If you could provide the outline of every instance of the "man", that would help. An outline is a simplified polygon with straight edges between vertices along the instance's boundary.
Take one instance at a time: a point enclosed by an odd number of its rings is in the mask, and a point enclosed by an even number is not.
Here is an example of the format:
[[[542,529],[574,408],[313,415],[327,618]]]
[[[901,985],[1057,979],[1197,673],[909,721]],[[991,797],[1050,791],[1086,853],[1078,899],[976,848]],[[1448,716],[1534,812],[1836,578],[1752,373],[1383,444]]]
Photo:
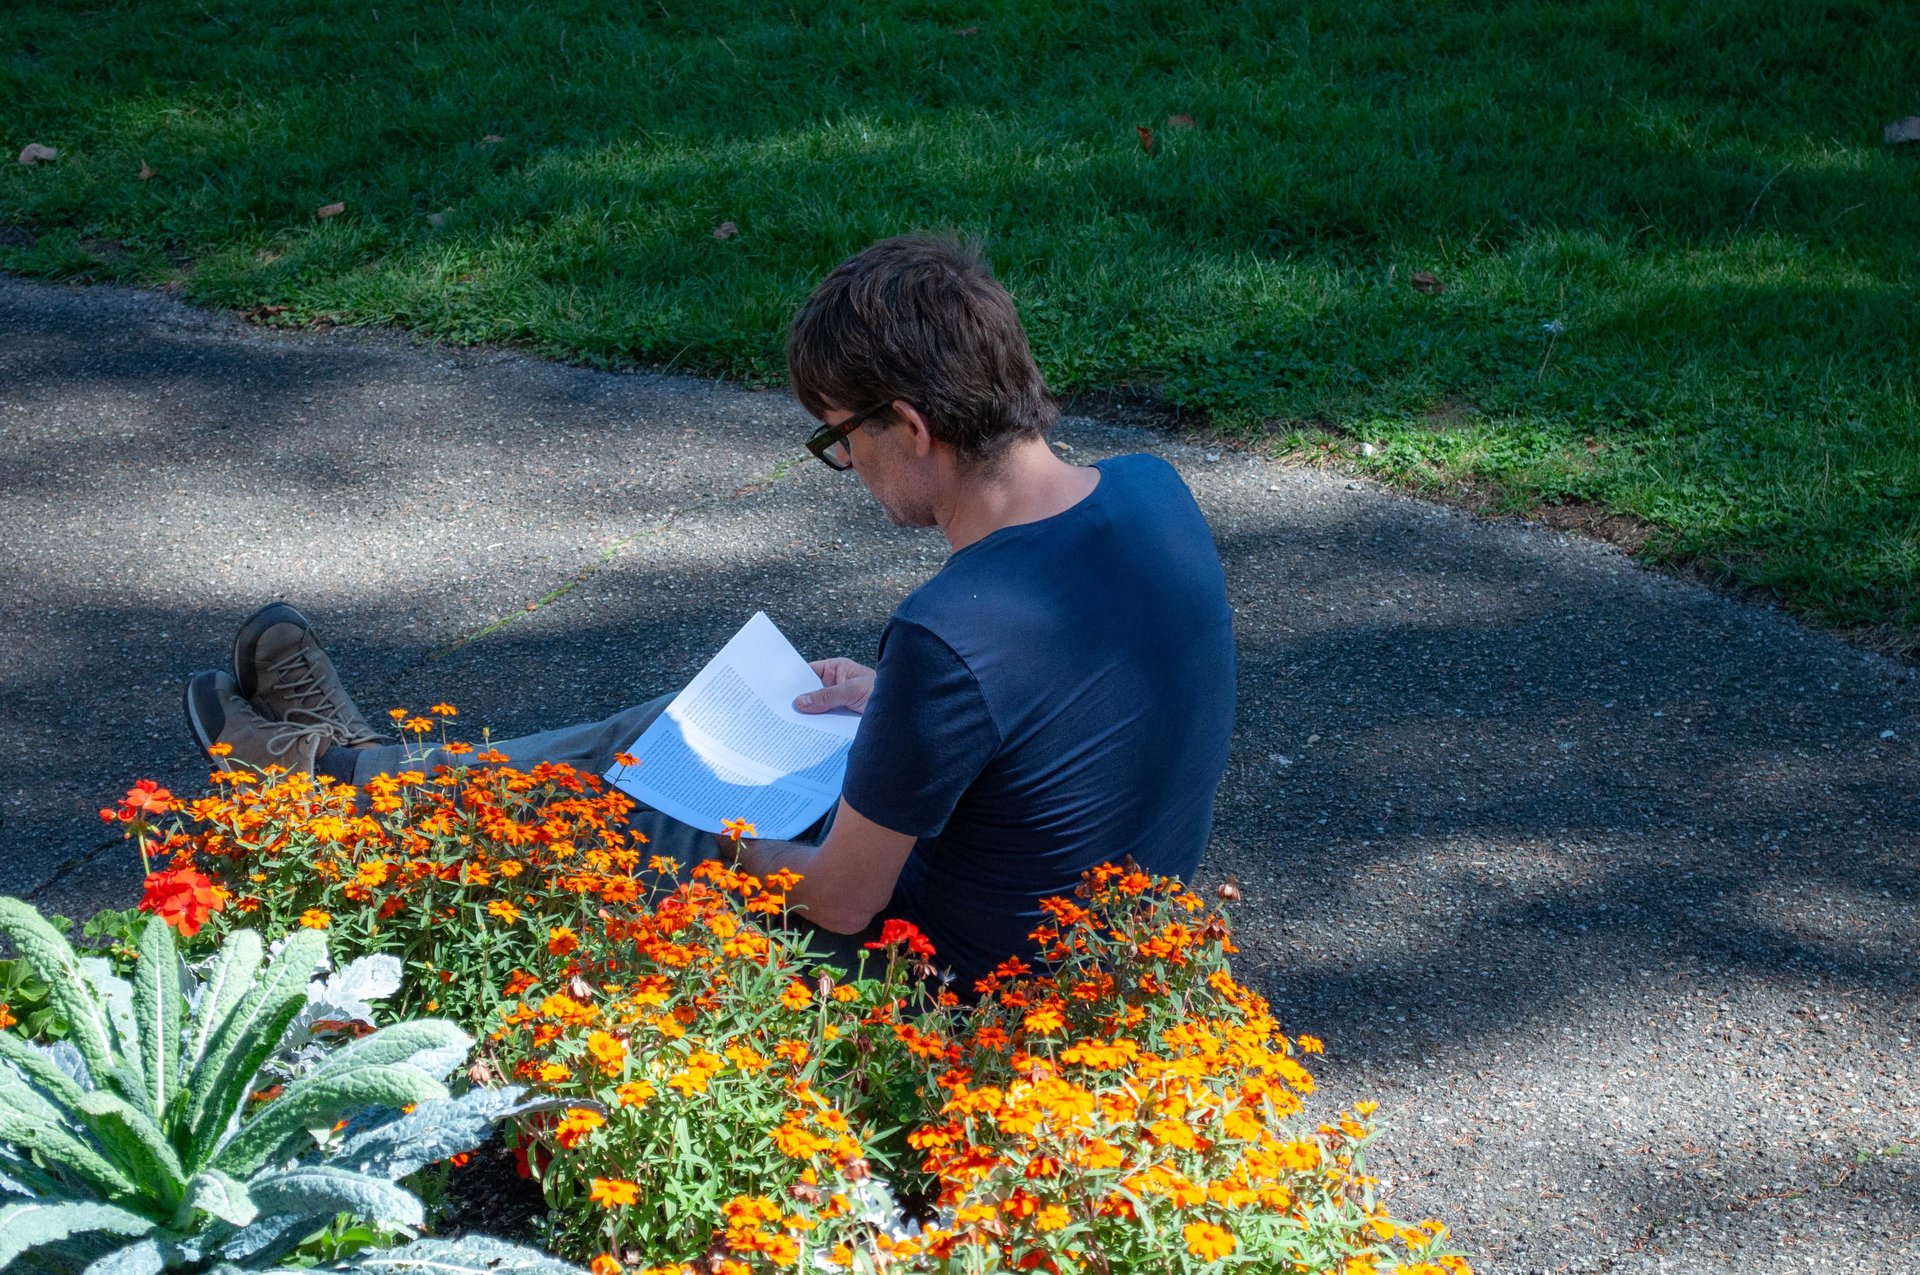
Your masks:
[[[1232,730],[1234,655],[1223,573],[1206,523],[1175,470],[1156,458],[1129,455],[1084,468],[1065,463],[1046,441],[1058,412],[1032,359],[1014,304],[976,255],[952,242],[908,236],[880,242],[835,269],[794,318],[786,353],[798,401],[822,423],[807,445],[827,465],[856,474],[895,525],[940,528],[953,553],[940,572],[899,605],[882,633],[877,669],[835,658],[813,664],[825,685],[795,707],[862,712],[840,803],[819,838],[718,844],[756,875],[788,867],[803,877],[789,899],[825,936],[863,936],[884,916],[918,924],[965,989],[1009,955],[1031,956],[1043,897],[1070,893],[1084,869],[1130,856],[1150,872],[1190,877],[1204,849]],[[251,619],[235,642],[235,677],[200,673],[188,684],[188,716],[203,747],[225,738],[242,760],[308,766],[358,784],[401,762],[399,745],[383,745],[351,701],[304,620],[283,604]],[[666,697],[604,721],[496,745],[518,763],[558,759],[603,772],[664,706]],[[710,852],[690,830],[652,811],[647,835],[689,858]]]

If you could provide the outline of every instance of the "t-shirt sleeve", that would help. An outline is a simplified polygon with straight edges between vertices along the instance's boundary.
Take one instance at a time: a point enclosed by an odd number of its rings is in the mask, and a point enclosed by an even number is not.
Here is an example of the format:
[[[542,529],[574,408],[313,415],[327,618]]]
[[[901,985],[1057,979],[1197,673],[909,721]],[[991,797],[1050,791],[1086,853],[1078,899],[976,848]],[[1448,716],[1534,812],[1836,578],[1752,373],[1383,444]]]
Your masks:
[[[883,633],[874,689],[849,754],[843,797],[858,814],[892,831],[921,838],[936,836],[944,829],[959,800],[989,761],[1001,741],[976,677],[949,645],[920,624],[895,618]]]

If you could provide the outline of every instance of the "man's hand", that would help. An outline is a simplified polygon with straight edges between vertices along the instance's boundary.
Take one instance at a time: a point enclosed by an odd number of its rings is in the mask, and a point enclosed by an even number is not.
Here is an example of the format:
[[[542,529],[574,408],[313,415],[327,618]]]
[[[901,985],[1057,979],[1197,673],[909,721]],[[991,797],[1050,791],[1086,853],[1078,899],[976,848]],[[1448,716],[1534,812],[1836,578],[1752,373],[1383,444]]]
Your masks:
[[[794,702],[794,709],[804,713],[821,713],[837,709],[846,709],[859,715],[873,692],[875,674],[874,670],[844,657],[811,662],[810,666],[824,684],[821,690],[801,695]]]

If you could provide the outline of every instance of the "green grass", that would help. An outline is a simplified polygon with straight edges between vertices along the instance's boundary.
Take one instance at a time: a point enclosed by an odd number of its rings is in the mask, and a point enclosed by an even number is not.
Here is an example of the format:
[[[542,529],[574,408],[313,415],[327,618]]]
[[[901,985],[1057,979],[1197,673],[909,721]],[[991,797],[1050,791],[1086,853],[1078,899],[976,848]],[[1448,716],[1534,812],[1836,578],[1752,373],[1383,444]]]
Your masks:
[[[1884,146],[1881,125],[1920,110],[1920,30],[1909,9],[1880,0],[1671,2],[1037,3],[755,4],[425,3],[420,0],[67,4],[14,0],[0,29],[0,101],[5,101],[0,221],[32,229],[38,241],[0,246],[0,268],[38,276],[171,283],[210,306],[289,306],[280,320],[390,323],[460,341],[511,341],[596,364],[665,366],[775,382],[786,318],[823,270],[876,237],[937,227],[978,235],[1021,305],[1042,364],[1057,390],[1146,390],[1266,447],[1336,448],[1418,487],[1471,481],[1504,506],[1587,500],[1649,521],[1647,552],[1774,595],[1822,620],[1920,636],[1920,145]],[[9,156],[30,141],[58,147],[58,162],[23,168]],[[1420,269],[1445,281],[1437,296],[1408,286]]]

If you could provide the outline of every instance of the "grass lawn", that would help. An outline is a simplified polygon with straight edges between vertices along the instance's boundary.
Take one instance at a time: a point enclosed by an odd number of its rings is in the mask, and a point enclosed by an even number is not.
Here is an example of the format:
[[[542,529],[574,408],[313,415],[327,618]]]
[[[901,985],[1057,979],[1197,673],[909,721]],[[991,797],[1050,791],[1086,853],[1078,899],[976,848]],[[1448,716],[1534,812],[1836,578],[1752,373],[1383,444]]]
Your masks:
[[[171,285],[204,304],[274,311],[280,322],[390,323],[460,341],[504,340],[603,365],[668,365],[760,382],[780,380],[784,323],[813,280],[844,255],[887,233],[939,227],[978,236],[1021,305],[1043,367],[1058,390],[1149,392],[1261,447],[1338,454],[1420,488],[1471,487],[1498,507],[1597,505],[1645,521],[1644,553],[1771,593],[1813,618],[1920,639],[1920,143],[1885,145],[1882,125],[1920,111],[1920,29],[1909,7],[1880,0],[1191,2],[779,4],[309,0],[10,1],[0,28],[0,270]],[[23,167],[11,157],[29,142],[57,148],[58,160]]]

